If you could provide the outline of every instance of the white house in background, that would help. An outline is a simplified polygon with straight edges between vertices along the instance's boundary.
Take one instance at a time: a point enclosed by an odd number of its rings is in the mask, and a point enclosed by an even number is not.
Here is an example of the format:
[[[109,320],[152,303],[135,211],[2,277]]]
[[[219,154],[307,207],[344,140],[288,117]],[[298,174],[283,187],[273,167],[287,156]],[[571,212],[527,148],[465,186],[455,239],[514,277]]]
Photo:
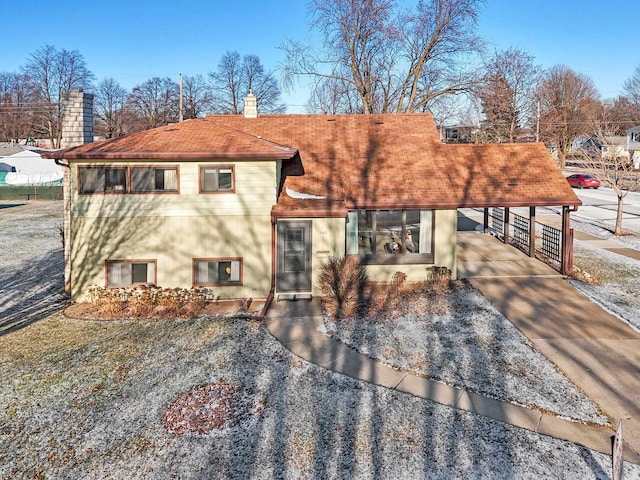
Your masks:
[[[52,185],[62,184],[63,178],[63,167],[51,160],[42,158],[40,151],[23,150],[12,155],[3,158],[3,163],[13,167],[13,171],[7,171],[0,179],[0,185]]]
[[[640,169],[640,126],[637,126],[627,130],[627,149],[632,159],[635,169]]]
[[[636,126],[627,130],[627,149],[632,152],[635,151],[640,151],[640,126]]]

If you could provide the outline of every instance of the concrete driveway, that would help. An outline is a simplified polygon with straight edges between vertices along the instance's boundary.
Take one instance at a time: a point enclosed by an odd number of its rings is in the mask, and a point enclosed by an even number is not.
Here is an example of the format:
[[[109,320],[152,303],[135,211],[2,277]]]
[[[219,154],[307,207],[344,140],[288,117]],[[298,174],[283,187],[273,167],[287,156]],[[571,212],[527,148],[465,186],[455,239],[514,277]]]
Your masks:
[[[466,278],[502,313],[531,340],[535,347],[559,368],[607,413],[614,425],[622,418],[625,440],[632,456],[640,461],[640,403],[636,401],[640,391],[640,334],[616,317],[606,312],[565,281],[556,271],[493,237],[473,231],[458,232],[458,278]]]

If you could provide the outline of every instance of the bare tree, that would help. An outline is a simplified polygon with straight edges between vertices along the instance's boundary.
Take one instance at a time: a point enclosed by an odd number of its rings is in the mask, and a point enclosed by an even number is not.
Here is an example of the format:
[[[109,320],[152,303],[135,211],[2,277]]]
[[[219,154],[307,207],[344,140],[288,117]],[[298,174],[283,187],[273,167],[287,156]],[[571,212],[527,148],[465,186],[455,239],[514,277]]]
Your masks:
[[[556,65],[548,70],[541,81],[538,91],[541,112],[540,119],[540,129],[541,139],[553,143],[557,148],[560,165],[564,169],[567,154],[573,142],[579,135],[587,133],[590,128],[591,122],[599,107],[599,95],[591,79],[582,74],[577,73],[563,65]]]
[[[96,119],[95,124],[96,133],[107,138],[111,138],[123,135],[126,132],[124,128],[126,116],[125,105],[128,97],[128,93],[114,78],[104,78],[98,85],[95,96],[94,103],[94,115]]]
[[[178,121],[179,99],[179,88],[178,84],[167,77],[163,78],[155,77],[142,84],[135,86],[132,91],[127,100],[127,107],[138,119],[138,123],[133,130],[143,130],[165,125]]]
[[[535,88],[539,79],[541,68],[535,64],[532,56],[521,50],[515,49],[509,49],[501,52],[495,52],[492,57],[485,61],[485,73],[476,93],[480,101],[485,118],[483,122],[481,131],[486,141],[499,143],[517,141],[521,132],[533,115],[535,101]]]
[[[37,108],[37,105],[33,104],[30,97],[28,77],[26,75],[12,72],[0,72],[0,139],[6,141],[17,140],[28,137],[31,133],[34,112]]]
[[[184,110],[183,117],[186,119],[197,118],[208,112],[211,108],[212,102],[212,96],[210,88],[204,76],[200,74],[193,76],[184,76],[183,81]]]
[[[78,50],[57,50],[54,46],[46,45],[30,55],[29,59],[23,69],[29,80],[32,100],[41,104],[42,108],[35,117],[37,131],[48,136],[53,148],[59,148],[62,134],[61,128],[62,120],[62,103],[63,95],[74,89],[89,89],[94,78],[93,73],[89,70],[83,57]]]
[[[307,110],[312,113],[326,114],[350,113],[348,114],[362,113],[362,105],[355,90],[352,89],[348,83],[341,79],[335,78],[321,78],[318,82],[313,90],[307,104]]]
[[[617,203],[616,218],[614,230],[614,235],[622,235],[623,208],[626,195],[640,187],[640,174],[635,168],[625,148],[620,148],[614,142],[620,121],[616,116],[617,112],[610,106],[604,105],[590,123],[591,143],[598,148],[583,149],[581,153],[582,167],[595,176],[605,185],[611,188],[617,196]]]
[[[259,111],[263,113],[279,113],[285,111],[285,106],[280,102],[281,91],[277,81],[272,73],[265,71],[258,57],[254,55],[246,55],[242,58],[239,53],[235,52],[226,52],[219,63],[217,71],[209,73],[213,95],[213,108],[215,112],[227,114],[238,114],[242,112],[244,105],[244,98],[251,90],[256,97]]]
[[[640,64],[635,68],[634,72],[630,78],[625,81],[623,88],[623,94],[635,107],[640,108]]]
[[[389,112],[411,112],[428,110],[432,101],[442,95],[468,91],[474,76],[460,68],[463,60],[480,49],[480,42],[475,33],[478,7],[482,0],[439,0],[419,1],[414,10],[402,13],[397,10],[394,3],[388,0],[311,0],[310,9],[314,19],[312,25],[319,30],[323,38],[323,51],[316,51],[296,41],[288,40],[280,46],[287,56],[283,69],[286,86],[292,86],[296,79],[302,76],[312,77],[323,90],[315,93],[316,99],[322,94],[335,94],[322,79],[332,79],[331,85],[357,93],[362,113]]]

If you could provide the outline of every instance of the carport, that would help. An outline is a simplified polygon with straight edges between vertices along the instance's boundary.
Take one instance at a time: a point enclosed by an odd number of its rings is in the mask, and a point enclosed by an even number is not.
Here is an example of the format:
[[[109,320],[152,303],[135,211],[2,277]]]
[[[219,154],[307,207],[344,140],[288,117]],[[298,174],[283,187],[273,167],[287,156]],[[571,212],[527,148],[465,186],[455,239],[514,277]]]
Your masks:
[[[557,228],[546,222],[541,222],[536,219],[536,206],[518,208],[506,207],[489,207],[459,210],[458,215],[457,251],[458,273],[460,277],[495,275],[499,276],[540,275],[568,275],[572,273],[573,255],[573,230],[570,226],[570,212],[574,210],[569,206],[562,206],[561,228]],[[475,215],[468,215],[471,210]]]

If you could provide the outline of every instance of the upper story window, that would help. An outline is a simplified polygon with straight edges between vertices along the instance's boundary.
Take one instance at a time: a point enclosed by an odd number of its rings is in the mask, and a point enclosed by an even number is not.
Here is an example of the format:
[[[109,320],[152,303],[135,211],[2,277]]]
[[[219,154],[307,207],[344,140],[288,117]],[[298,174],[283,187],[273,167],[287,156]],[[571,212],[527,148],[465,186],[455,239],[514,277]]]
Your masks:
[[[105,193],[109,192],[121,193],[125,193],[127,189],[127,167],[79,167],[78,172],[80,193]]]
[[[358,210],[349,212],[346,231],[347,237],[347,254],[361,255],[365,261],[371,263],[432,263],[434,258],[433,251],[434,210]]]
[[[131,167],[131,192],[135,193],[152,192],[166,192],[164,191],[175,192],[178,190],[177,173],[177,167]]]
[[[97,167],[84,167],[80,166],[78,170],[79,192],[83,194],[106,193],[151,193],[178,192],[178,166],[137,166],[107,167],[103,166]]]
[[[200,188],[201,192],[235,192],[234,167],[229,165],[225,165],[223,166],[200,166]]]
[[[640,142],[640,131],[638,132],[631,132],[631,140],[634,142]]]

